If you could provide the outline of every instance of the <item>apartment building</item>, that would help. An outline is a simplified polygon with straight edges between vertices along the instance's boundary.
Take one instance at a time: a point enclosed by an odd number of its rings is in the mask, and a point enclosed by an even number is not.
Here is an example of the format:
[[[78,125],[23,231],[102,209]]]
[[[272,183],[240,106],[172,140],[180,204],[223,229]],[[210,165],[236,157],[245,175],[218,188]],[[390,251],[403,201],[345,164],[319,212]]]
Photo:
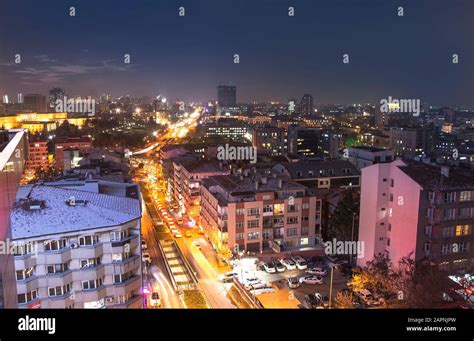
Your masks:
[[[474,219],[474,172],[467,170],[455,170],[444,167],[438,167],[420,163],[397,160],[390,163],[375,164],[362,169],[361,199],[359,241],[365,243],[365,256],[357,261],[359,265],[364,265],[376,255],[387,253],[396,267],[400,259],[411,254],[415,261],[427,257],[440,266],[453,272],[466,271],[474,267],[474,239],[473,235]]]
[[[29,146],[29,156],[26,165],[27,170],[32,171],[42,170],[45,171],[49,168],[48,152],[47,141],[37,140],[39,141],[30,141]]]
[[[223,167],[222,163],[214,162],[207,160],[192,161],[188,160],[181,160],[180,163],[177,159],[173,164],[173,184],[174,196],[177,201],[182,204],[185,210],[192,215],[199,215],[200,195],[200,186],[202,180],[211,176],[224,175],[229,174],[229,171]]]
[[[239,176],[213,176],[203,180],[201,186],[201,223],[207,235],[213,244],[218,250],[234,252],[239,252],[243,250],[255,252],[272,250],[279,251],[293,250],[316,245],[320,230],[321,200],[309,193],[306,187],[289,180],[255,173],[251,175],[247,174]]]
[[[92,140],[88,137],[66,137],[62,138],[57,138],[55,142],[55,155],[56,167],[60,170],[65,170],[64,159],[64,151],[69,149],[73,149],[77,150],[82,153],[86,153],[92,151]]]
[[[16,194],[28,155],[28,134],[26,130],[20,129],[16,130],[0,130],[0,229],[0,242],[8,244],[12,237],[11,234],[10,213],[15,201]],[[0,308],[17,308],[17,297],[14,272],[15,267],[13,254],[2,252],[0,255]]]
[[[140,228],[141,209],[140,201],[136,199],[42,185],[28,185],[19,188],[16,202],[11,214],[12,236],[16,246],[14,259],[17,295],[18,308],[140,308],[144,305],[141,293],[142,282]]]
[[[286,131],[282,128],[271,126],[266,126],[262,127],[256,127],[253,131],[252,145],[260,152],[266,153],[270,155],[281,155],[286,153]]]
[[[394,154],[393,150],[372,147],[360,146],[356,146],[347,148],[347,158],[349,162],[350,162],[360,170],[361,168],[377,163],[390,162],[394,160]]]

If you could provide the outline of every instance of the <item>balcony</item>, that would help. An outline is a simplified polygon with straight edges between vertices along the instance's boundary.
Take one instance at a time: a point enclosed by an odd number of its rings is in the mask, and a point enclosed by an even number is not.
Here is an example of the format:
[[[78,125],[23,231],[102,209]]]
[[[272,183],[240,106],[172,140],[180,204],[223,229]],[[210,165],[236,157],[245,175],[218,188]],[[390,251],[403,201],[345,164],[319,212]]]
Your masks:
[[[113,290],[115,295],[124,295],[133,291],[138,290],[141,286],[142,285],[140,276],[134,276],[121,283],[114,283],[113,286],[114,290]],[[106,290],[110,293],[110,289]]]
[[[71,250],[71,254],[73,258],[80,259],[86,259],[95,258],[99,257],[103,255],[103,243],[97,243],[93,245],[81,246],[79,248],[73,249]],[[58,263],[60,262],[55,262]]]
[[[46,251],[44,252],[45,262],[47,264],[61,264],[66,263],[71,260],[71,248],[67,247],[60,250],[52,251]]]
[[[124,273],[138,269],[141,263],[141,260],[139,255],[134,255],[120,262],[115,262],[107,264],[105,264],[105,274],[108,275],[113,275],[119,273],[123,274]]]
[[[103,285],[95,289],[91,289],[83,290],[79,293],[76,293],[76,298],[78,298],[83,302],[87,302],[98,301],[102,299],[105,299],[106,295],[106,287]]]
[[[38,276],[35,275],[23,280],[16,280],[17,290],[19,293],[30,292],[34,290],[38,290],[39,284]]]
[[[126,244],[131,244],[132,242],[132,240],[134,240],[138,238],[138,235],[132,235],[128,237],[118,241],[117,240],[113,240],[111,241],[112,247],[121,247],[125,245]]]

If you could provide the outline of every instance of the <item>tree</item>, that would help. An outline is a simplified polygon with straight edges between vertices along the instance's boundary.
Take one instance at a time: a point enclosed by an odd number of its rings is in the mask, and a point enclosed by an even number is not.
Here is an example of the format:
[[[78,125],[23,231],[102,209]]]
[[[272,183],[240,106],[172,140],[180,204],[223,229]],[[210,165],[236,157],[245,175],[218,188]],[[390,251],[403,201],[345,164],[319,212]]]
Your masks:
[[[354,291],[359,291],[366,289],[375,294],[384,296],[393,293],[395,289],[393,283],[394,273],[392,269],[392,265],[388,255],[380,254],[375,256],[373,260],[368,262],[366,266],[362,268],[358,268],[354,269],[352,280],[348,283]]]
[[[336,298],[337,305],[339,308],[346,309],[352,309],[353,307],[354,295],[349,291],[341,291],[337,293]]]
[[[352,236],[356,241],[358,234],[358,221],[357,216],[359,213],[359,193],[351,190],[344,193],[342,198],[337,205],[334,211],[330,216],[328,220],[328,225],[323,237],[326,240],[330,240],[334,238],[343,241],[348,241],[352,240]],[[354,231],[351,229],[354,221]]]
[[[446,307],[446,303],[443,299],[444,293],[449,293],[453,283],[449,278],[447,272],[440,269],[428,259],[423,259],[419,261],[412,260],[411,255],[403,258],[399,261],[399,267],[394,276],[394,286],[398,291],[401,299],[400,303],[402,307],[411,308],[439,308]]]

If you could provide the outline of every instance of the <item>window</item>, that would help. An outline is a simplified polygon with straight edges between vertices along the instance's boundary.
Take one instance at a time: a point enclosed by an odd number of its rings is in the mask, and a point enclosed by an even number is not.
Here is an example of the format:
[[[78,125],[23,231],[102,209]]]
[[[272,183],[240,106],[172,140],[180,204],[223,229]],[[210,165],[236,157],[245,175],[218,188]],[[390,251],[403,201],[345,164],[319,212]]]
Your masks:
[[[287,236],[294,236],[298,234],[298,232],[297,228],[288,228],[287,231]]]
[[[455,201],[456,196],[456,192],[445,192],[444,195],[444,202],[446,203],[450,203]]]
[[[262,196],[263,200],[271,200],[272,199],[272,195],[269,195],[267,194]]]
[[[117,284],[125,282],[133,276],[131,272],[128,272],[124,274],[118,274],[114,275],[114,284]]]
[[[287,224],[297,224],[298,222],[298,217],[287,217]]]
[[[236,222],[236,228],[243,228],[244,226],[244,221],[240,221]]]
[[[434,209],[432,208],[428,208],[427,211],[427,218],[432,219],[433,217]]]
[[[69,284],[67,284],[64,286],[48,287],[48,296],[51,297],[58,296],[62,296],[69,292],[71,287],[71,285]]]
[[[303,203],[302,205],[302,209],[309,209],[310,206],[309,203]]]
[[[447,254],[451,252],[451,244],[443,244],[441,248],[441,254]]]
[[[383,182],[387,182],[387,178],[383,178],[382,182],[383,180]]]
[[[34,275],[34,267],[32,267],[25,269],[16,271],[16,279],[17,281],[24,280]]]
[[[390,246],[390,238],[387,238],[387,246]]]
[[[247,236],[247,240],[254,240],[259,239],[259,234],[260,236],[259,232],[250,232],[252,233],[248,233]]]
[[[394,198],[393,194],[391,192],[389,198],[390,202],[393,202]]]
[[[240,208],[238,209],[236,209],[236,215],[244,215],[244,209]]]
[[[114,231],[112,232],[111,233],[111,241],[120,241],[126,238],[128,234],[127,231]]]
[[[33,291],[22,294],[20,294],[16,297],[18,297],[18,303],[20,304],[29,302],[37,298],[37,292],[38,291],[34,290]]]
[[[258,228],[259,226],[259,220],[251,220],[247,221],[247,228]]]
[[[447,227],[443,228],[443,237],[450,237],[454,236],[454,228],[452,225],[451,227]]]
[[[462,219],[472,218],[472,208],[468,207],[464,207],[466,208],[460,208],[458,211],[458,217]]]
[[[444,219],[446,220],[450,220],[455,219],[456,213],[456,209],[452,208],[449,208],[444,210]]]
[[[424,244],[424,249],[425,253],[430,253],[431,249],[431,243],[428,242]]]
[[[472,197],[472,191],[461,191],[459,195],[459,201],[470,201]]]
[[[44,244],[44,250],[47,251],[55,251],[60,250],[66,247],[66,241],[65,239],[61,239],[59,240],[53,240],[45,241]]]
[[[265,205],[263,208],[263,212],[266,213],[271,213],[273,212],[273,208],[272,205]]]
[[[284,224],[284,218],[282,217],[276,217],[278,218],[274,218],[274,225],[280,225]]]
[[[89,236],[83,236],[79,237],[79,245],[82,246],[88,246],[96,244],[99,240],[99,236],[97,235],[93,235]]]
[[[82,281],[82,289],[85,290],[92,290],[96,289],[101,286],[102,286],[102,278],[100,278],[96,280],[92,280]]]
[[[309,227],[305,226],[306,227],[302,227],[301,230],[302,235],[308,235],[309,233]]]
[[[425,225],[425,235],[429,237],[431,237],[432,233],[432,227],[431,225],[427,225],[426,227]]]
[[[456,228],[456,236],[466,236],[470,234],[470,225],[457,225]]]
[[[435,192],[430,192],[432,191],[428,192],[428,199],[430,203],[434,203],[435,199]]]
[[[392,229],[392,225],[390,222],[388,225],[388,231],[391,231]]]
[[[309,216],[302,216],[302,221],[309,221]]]
[[[241,241],[239,240],[244,240],[244,233],[236,233],[236,240]]]
[[[394,187],[394,179],[390,179],[390,186],[393,187]]]
[[[84,259],[80,260],[80,268],[82,269],[93,268],[101,264],[101,261],[99,256],[98,258]]]
[[[14,255],[17,256],[22,256],[33,253],[34,247],[32,243],[20,244],[16,244],[15,242],[14,247]]]
[[[273,210],[274,214],[283,214],[284,212],[284,204],[274,204],[273,206]]]
[[[299,212],[298,211],[299,206],[297,205],[287,205],[287,212],[291,213],[295,212]]]
[[[250,216],[254,216],[259,215],[260,211],[259,213],[259,208],[250,208],[248,209],[247,210],[247,215]]]
[[[47,268],[47,273],[50,274],[60,273],[64,272],[68,270],[68,266],[67,262],[62,264],[48,265]]]

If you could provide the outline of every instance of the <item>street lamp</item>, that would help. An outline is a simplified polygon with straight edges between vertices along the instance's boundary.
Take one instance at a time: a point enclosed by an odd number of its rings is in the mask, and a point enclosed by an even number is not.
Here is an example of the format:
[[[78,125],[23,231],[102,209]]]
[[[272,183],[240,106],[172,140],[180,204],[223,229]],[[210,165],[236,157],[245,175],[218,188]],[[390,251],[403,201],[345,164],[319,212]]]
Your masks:
[[[356,214],[354,211],[353,216],[352,222],[351,237],[351,246],[354,239],[354,234],[355,222],[355,218]],[[350,260],[351,266],[353,263],[353,253],[351,253],[350,256]]]

